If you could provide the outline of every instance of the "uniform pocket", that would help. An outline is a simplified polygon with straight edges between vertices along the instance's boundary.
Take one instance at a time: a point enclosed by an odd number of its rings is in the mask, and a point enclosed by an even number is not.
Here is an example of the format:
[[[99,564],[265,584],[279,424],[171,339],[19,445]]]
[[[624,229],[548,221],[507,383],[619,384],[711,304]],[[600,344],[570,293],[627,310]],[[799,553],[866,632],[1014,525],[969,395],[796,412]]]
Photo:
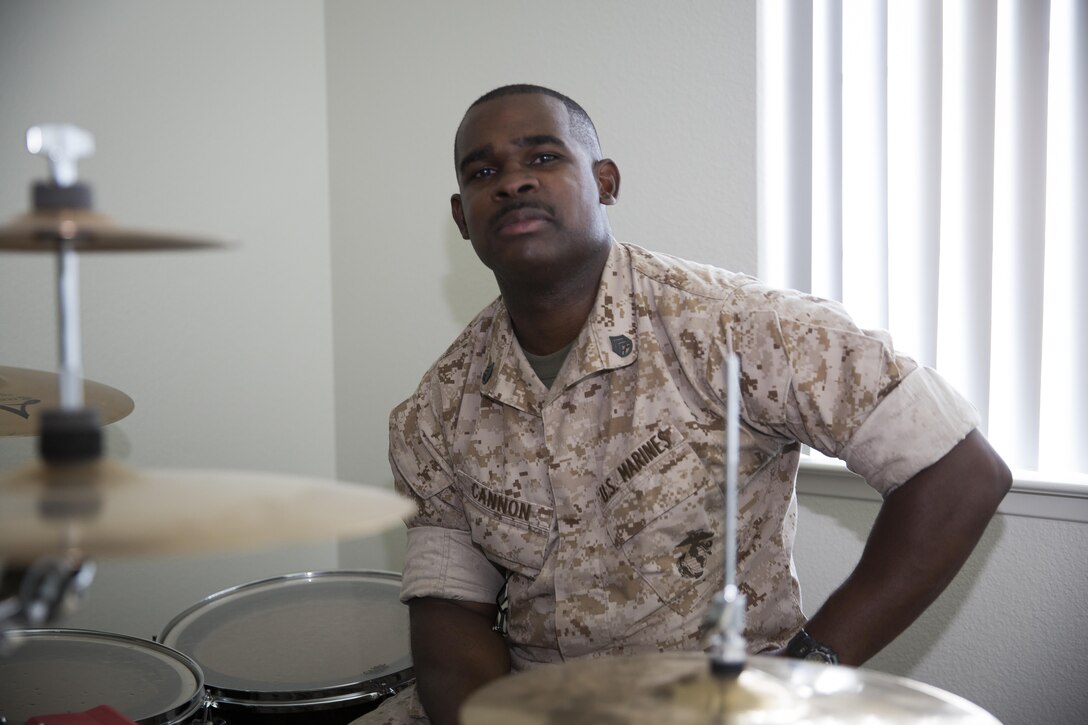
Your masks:
[[[473,541],[482,548],[489,559],[505,567],[527,576],[535,576],[542,569],[555,516],[553,507],[524,500],[493,489],[459,470],[456,475]]]
[[[673,448],[630,481],[608,503],[604,510],[606,525],[614,544],[663,602],[681,614],[689,614],[696,605],[705,605],[705,598],[711,585],[720,581],[724,565],[722,542],[724,499],[720,486],[714,482],[693,449],[685,443]]]

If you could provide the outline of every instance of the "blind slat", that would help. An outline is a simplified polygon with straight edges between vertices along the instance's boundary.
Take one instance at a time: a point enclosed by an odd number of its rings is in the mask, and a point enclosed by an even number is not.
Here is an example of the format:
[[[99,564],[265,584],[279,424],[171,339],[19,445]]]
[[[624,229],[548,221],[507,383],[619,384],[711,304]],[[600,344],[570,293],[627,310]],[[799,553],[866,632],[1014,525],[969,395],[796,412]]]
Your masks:
[[[1045,232],[1047,47],[1049,32],[1049,7],[1040,8],[1036,0],[1009,0],[999,5],[996,89],[996,119],[994,153],[994,183],[993,324],[991,346],[989,436],[995,446],[1019,467],[1036,469],[1038,465],[1038,442],[1042,337],[1043,259]]]
[[[888,7],[888,285],[888,326],[895,331],[897,345],[910,352],[922,364],[932,367],[936,364],[937,295],[939,274],[941,170],[941,8],[939,0],[921,0],[908,3],[890,3]]]
[[[944,4],[942,168],[941,233],[937,368],[977,406],[985,422],[988,414],[989,390],[990,314],[991,291],[989,273],[992,263],[994,96],[996,49],[996,7],[987,0],[963,0]]]
[[[1088,286],[1088,143],[1084,137],[1088,122],[1088,35],[1088,4],[1074,0],[1054,0],[1051,5],[1050,76],[1048,123],[1046,247],[1044,297],[1042,396],[1039,435],[1040,466],[1046,470],[1088,471]]]
[[[849,11],[843,13],[842,163],[843,231],[842,254],[843,302],[863,328],[887,328],[887,168],[886,63],[887,50],[886,15],[883,0],[867,0],[850,4]]]
[[[843,178],[842,161],[842,4],[841,0],[818,0],[813,3],[812,122],[813,143],[812,154],[812,271],[811,284],[807,291],[823,297],[841,300],[843,295],[842,276],[843,238],[842,189]]]

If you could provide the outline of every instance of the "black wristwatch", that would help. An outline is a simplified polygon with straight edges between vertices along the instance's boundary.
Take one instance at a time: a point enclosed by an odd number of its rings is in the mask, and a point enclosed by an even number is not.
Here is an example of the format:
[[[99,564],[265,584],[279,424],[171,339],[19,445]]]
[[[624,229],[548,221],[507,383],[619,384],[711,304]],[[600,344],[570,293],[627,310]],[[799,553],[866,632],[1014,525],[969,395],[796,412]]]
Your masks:
[[[785,652],[788,657],[835,665],[839,664],[839,656],[832,648],[816,641],[802,628],[787,644]]]

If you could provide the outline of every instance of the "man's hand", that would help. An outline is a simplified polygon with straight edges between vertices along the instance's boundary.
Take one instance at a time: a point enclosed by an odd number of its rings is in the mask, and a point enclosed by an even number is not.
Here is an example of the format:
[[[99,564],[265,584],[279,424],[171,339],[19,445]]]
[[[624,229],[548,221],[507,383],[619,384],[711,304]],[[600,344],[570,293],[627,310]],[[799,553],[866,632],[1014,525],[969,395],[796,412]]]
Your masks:
[[[834,592],[804,627],[815,640],[836,650],[843,664],[858,666],[880,651],[911,624],[942,592],[969,556],[1012,483],[1009,469],[976,429],[937,462],[914,476],[886,497],[872,529],[858,565],[840,588]]]
[[[409,599],[412,655],[419,697],[433,725],[455,725],[458,721],[458,711],[466,698],[484,684],[509,672],[510,668],[509,654],[503,637],[491,629],[497,614],[497,605],[435,598]]]

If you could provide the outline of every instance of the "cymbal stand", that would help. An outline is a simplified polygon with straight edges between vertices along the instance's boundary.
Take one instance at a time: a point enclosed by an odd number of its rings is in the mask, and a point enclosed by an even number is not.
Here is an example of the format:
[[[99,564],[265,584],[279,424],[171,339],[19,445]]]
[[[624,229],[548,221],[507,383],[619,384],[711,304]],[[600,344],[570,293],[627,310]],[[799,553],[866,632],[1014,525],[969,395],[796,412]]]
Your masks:
[[[711,673],[718,677],[735,677],[742,671],[747,661],[746,642],[744,635],[746,598],[736,584],[737,526],[738,511],[737,502],[739,439],[739,403],[740,399],[739,360],[735,353],[730,353],[726,359],[725,373],[726,381],[726,410],[725,461],[726,477],[724,529],[725,565],[725,581],[723,590],[714,597],[703,619],[704,640],[708,645]]]
[[[97,411],[84,407],[79,296],[79,267],[75,246],[78,231],[74,225],[69,229],[62,225],[58,239],[57,278],[59,341],[59,410],[43,411],[38,450],[44,460],[54,465],[72,465],[100,458],[102,453],[102,434]],[[24,567],[5,569],[0,578],[0,655],[13,644],[7,630],[25,626],[35,627],[47,624],[70,612],[84,596],[94,577],[95,565],[74,548],[70,547],[62,556],[44,558]],[[77,160],[94,153],[94,141],[91,133],[71,125],[39,125],[27,130],[27,148],[33,154],[46,156],[50,164],[51,180],[33,186],[33,205],[39,210],[91,208],[90,186],[77,182]],[[81,512],[74,511],[68,496],[63,498],[63,506],[47,497],[41,503],[42,516],[69,520],[74,513],[91,513],[99,503],[96,494],[90,493],[79,501]],[[66,476],[65,488],[82,487],[82,475]]]
[[[50,463],[69,463],[99,458],[102,452],[102,436],[97,411],[84,407],[79,296],[79,265],[75,246],[79,229],[73,224],[68,228],[62,224],[57,242],[57,277],[59,344],[59,410],[43,412],[40,445],[41,456]],[[77,181],[77,161],[94,153],[94,139],[90,133],[73,125],[56,124],[35,126],[27,130],[27,148],[33,154],[45,156],[49,161],[51,178],[49,182],[35,184],[33,189],[34,205],[37,210],[89,209],[92,205],[91,187]]]

